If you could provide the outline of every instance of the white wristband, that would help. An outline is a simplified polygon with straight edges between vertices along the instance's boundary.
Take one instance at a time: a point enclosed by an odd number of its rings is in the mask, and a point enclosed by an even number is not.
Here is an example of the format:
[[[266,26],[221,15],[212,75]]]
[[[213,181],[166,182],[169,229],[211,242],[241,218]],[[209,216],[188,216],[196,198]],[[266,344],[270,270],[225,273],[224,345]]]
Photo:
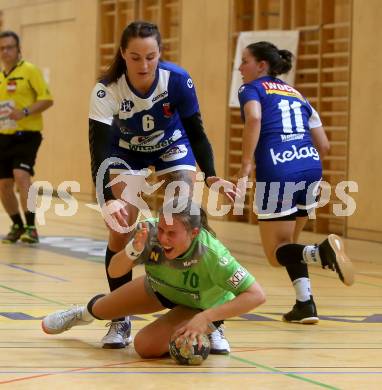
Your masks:
[[[126,245],[125,250],[125,252],[128,257],[132,260],[136,260],[141,254],[143,251],[144,250],[138,251],[134,248],[133,243],[134,239],[133,239]]]

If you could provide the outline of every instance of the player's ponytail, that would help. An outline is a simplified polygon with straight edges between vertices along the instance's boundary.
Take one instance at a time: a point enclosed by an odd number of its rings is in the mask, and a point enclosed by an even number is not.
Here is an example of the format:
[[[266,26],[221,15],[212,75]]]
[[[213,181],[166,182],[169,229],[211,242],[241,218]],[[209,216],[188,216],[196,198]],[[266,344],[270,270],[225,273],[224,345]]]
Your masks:
[[[121,54],[121,50],[124,51],[127,47],[130,40],[134,38],[146,38],[151,37],[155,38],[158,44],[159,50],[161,49],[161,36],[158,27],[154,24],[148,22],[142,21],[136,21],[129,24],[124,30],[121,35],[120,44],[116,53],[110,65],[107,70],[100,75],[99,79],[109,84],[117,81],[127,70],[125,61]]]
[[[255,57],[257,61],[264,61],[268,62],[269,66],[268,74],[274,77],[286,73],[290,71],[292,67],[293,54],[287,50],[279,50],[274,44],[265,41],[261,41],[248,45],[247,48],[253,57]]]
[[[280,60],[276,66],[275,67],[275,72],[277,72],[277,74],[282,74],[287,73],[291,70],[292,66],[293,55],[290,51],[286,50],[278,50],[279,56],[280,56]]]

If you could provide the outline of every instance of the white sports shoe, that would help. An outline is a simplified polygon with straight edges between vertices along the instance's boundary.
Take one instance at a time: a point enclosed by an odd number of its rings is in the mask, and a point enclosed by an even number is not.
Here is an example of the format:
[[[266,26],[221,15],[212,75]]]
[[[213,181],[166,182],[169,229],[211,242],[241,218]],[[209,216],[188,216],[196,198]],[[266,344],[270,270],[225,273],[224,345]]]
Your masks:
[[[119,349],[124,348],[132,342],[131,331],[131,322],[129,317],[127,317],[122,321],[115,321],[107,323],[106,326],[110,327],[107,334],[103,337],[102,341],[103,345],[103,348],[110,349]]]
[[[93,320],[86,321],[82,319],[82,313],[86,306],[79,306],[77,305],[69,309],[62,310],[52,313],[45,317],[42,321],[42,328],[45,333],[50,334],[58,334],[70,329],[74,326],[86,325],[90,324]]]
[[[224,333],[222,326],[219,326],[217,329],[208,335],[210,342],[211,347],[210,352],[210,354],[215,354],[219,355],[228,354],[230,353],[230,347],[228,342],[225,338]]]

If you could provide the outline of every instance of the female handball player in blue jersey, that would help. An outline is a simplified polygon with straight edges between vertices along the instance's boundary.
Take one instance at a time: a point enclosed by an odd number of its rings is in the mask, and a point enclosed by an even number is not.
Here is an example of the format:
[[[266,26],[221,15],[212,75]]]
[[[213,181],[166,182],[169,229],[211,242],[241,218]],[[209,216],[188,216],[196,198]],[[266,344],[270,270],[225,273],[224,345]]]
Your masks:
[[[296,292],[296,303],[291,311],[283,316],[284,321],[309,324],[318,322],[316,307],[312,296],[307,264],[317,263],[324,268],[329,268],[337,272],[342,282],[348,285],[353,284],[354,276],[352,265],[345,253],[341,239],[335,235],[331,235],[320,245],[300,245],[296,243],[309,215],[317,205],[317,195],[322,173],[321,159],[326,155],[329,149],[329,143],[317,113],[301,93],[275,76],[289,72],[292,66],[292,53],[286,50],[280,50],[274,45],[268,42],[257,42],[246,47],[243,52],[240,70],[244,84],[240,88],[238,93],[242,116],[244,120],[242,165],[237,177],[251,176],[254,161],[256,168],[256,206],[263,248],[270,263],[274,266],[285,266]]]
[[[77,306],[50,314],[42,320],[42,329],[49,334],[58,334],[78,325],[87,325],[95,319],[108,319],[128,315],[154,313],[169,307],[169,311],[139,331],[134,340],[135,349],[139,355],[145,358],[153,358],[160,357],[168,351],[170,337],[193,340],[206,333],[214,333],[223,319],[246,313],[264,303],[265,297],[261,287],[251,274],[237,262],[227,249],[214,235],[209,228],[206,215],[198,206],[187,199],[179,198],[175,205],[171,202],[165,204],[159,215],[159,219],[153,219],[140,223],[133,237],[124,249],[112,257],[109,268],[110,275],[117,277],[124,274],[138,264],[144,263],[146,274],[137,278],[106,295],[98,295],[92,298],[86,306]]]
[[[97,197],[106,214],[109,227],[109,239],[105,260],[107,276],[111,292],[132,279],[131,271],[119,277],[111,277],[107,270],[112,256],[123,248],[129,240],[129,231],[136,222],[141,205],[146,205],[140,194],[153,189],[146,182],[147,167],[154,166],[157,174],[167,183],[177,181],[192,183],[195,181],[196,161],[205,176],[205,181],[209,186],[217,182],[231,188],[225,195],[232,200],[235,193],[235,186],[217,177],[215,173],[212,148],[204,131],[197,98],[192,79],[186,71],[177,65],[160,60],[161,50],[161,37],[156,25],[145,22],[133,22],[123,31],[118,49],[113,61],[94,88],[91,97],[89,119],[89,138],[93,181],[97,186]],[[103,339],[104,348],[122,348],[130,342],[130,320],[123,318],[119,318],[113,321],[107,335]],[[220,332],[223,351],[230,347]],[[107,169],[111,157],[114,165]],[[105,187],[109,182],[109,173],[112,187]]]

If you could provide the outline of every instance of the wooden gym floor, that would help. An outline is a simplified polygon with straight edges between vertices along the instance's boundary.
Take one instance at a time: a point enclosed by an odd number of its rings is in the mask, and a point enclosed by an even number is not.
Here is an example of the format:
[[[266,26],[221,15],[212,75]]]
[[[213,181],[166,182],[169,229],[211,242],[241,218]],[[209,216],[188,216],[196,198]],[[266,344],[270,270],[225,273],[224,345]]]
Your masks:
[[[266,291],[267,303],[254,312],[226,321],[226,334],[233,350],[229,356],[210,356],[201,367],[178,366],[169,359],[142,360],[131,346],[123,350],[102,350],[100,341],[106,330],[104,322],[96,321],[90,326],[76,328],[58,336],[48,336],[41,331],[40,322],[44,315],[74,303],[84,303],[96,293],[107,292],[102,253],[105,247],[106,231],[99,214],[80,203],[78,213],[72,217],[58,217],[51,211],[47,213],[47,225],[40,227],[41,244],[32,248],[21,244],[11,245],[0,244],[0,383],[4,388],[21,389],[167,389],[171,386],[175,389],[319,389],[382,389],[382,244],[346,239],[347,250],[357,269],[357,281],[351,288],[343,286],[333,272],[314,267],[310,268],[312,286],[320,317],[319,325],[286,324],[281,321],[281,314],[289,310],[294,302],[294,293],[285,271],[269,266],[262,252],[257,226],[212,221],[211,225],[237,258],[254,274]],[[156,317],[148,315],[133,318],[133,334]],[[322,241],[323,236],[303,232],[301,242],[309,243]],[[6,233],[8,220],[4,212],[0,211],[1,234]]]

